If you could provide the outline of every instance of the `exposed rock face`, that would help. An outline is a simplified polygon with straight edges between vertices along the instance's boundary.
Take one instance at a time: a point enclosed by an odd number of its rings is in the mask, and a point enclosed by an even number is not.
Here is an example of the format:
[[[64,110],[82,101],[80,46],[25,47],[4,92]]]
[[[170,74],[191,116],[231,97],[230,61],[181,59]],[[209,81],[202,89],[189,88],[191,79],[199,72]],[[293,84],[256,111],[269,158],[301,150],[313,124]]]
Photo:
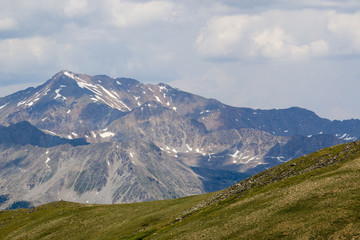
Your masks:
[[[109,203],[142,201],[178,197],[218,190],[231,185],[248,176],[278,164],[325,147],[348,141],[356,141],[360,136],[360,120],[332,121],[318,117],[315,113],[301,108],[294,108],[279,110],[257,110],[227,106],[215,100],[208,99],[173,88],[165,84],[152,85],[125,78],[113,79],[106,76],[91,76],[62,71],[41,86],[21,91],[0,99],[0,149],[0,195],[7,199],[0,207],[4,208],[13,202],[23,200],[38,204],[61,199],[72,201],[100,203]]]
[[[151,145],[139,144],[135,146],[125,143],[108,143],[98,143],[90,145],[73,147],[69,144],[48,148],[43,148],[29,145],[23,146],[18,145],[8,146],[0,145],[0,157],[1,161],[0,170],[0,184],[2,193],[8,192],[13,200],[18,199],[30,201],[35,204],[39,204],[60,199],[81,202],[107,203],[143,201],[171,198],[203,193],[203,185],[196,174],[188,167],[165,153],[160,152]]]

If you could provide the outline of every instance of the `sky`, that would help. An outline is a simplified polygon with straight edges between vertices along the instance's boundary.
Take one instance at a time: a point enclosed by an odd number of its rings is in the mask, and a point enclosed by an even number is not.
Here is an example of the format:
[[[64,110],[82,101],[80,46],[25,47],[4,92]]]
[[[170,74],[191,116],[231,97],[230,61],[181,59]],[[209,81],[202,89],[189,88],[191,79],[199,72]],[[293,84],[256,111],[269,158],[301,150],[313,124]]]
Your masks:
[[[277,109],[295,106],[306,108],[315,112],[321,117],[340,120],[353,118],[360,119],[360,1],[356,0],[218,0],[156,0],[152,1],[102,0],[1,0],[0,17],[0,97],[28,87],[40,85],[61,70],[68,70],[78,73],[107,75],[113,77],[127,77],[153,84],[162,82],[189,92],[215,99],[232,106],[260,109]]]

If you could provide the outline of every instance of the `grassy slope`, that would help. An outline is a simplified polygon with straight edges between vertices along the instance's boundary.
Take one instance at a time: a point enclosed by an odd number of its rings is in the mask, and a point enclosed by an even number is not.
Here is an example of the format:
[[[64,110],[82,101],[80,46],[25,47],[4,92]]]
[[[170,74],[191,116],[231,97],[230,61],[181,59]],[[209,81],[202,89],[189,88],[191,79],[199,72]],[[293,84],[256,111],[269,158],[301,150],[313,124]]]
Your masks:
[[[0,239],[161,239],[280,239],[340,239],[360,239],[360,160],[360,142],[328,148],[281,165],[247,179],[223,191],[215,193],[173,200],[117,205],[88,205],[63,202],[58,202],[45,205],[29,210],[16,210],[0,212]]]

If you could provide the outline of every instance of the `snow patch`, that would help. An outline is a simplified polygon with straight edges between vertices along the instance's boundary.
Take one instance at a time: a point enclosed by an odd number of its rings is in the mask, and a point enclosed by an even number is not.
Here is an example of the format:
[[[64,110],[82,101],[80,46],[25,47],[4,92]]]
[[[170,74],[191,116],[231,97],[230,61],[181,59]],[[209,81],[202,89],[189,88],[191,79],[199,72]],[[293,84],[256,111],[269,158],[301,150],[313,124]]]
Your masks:
[[[166,86],[160,86],[162,85],[158,86],[160,91],[165,90],[168,92],[168,90]]]
[[[91,134],[93,138],[96,138],[97,136],[95,132],[93,131],[91,131]]]
[[[138,126],[139,131],[144,135],[145,135],[145,132],[139,127]]]
[[[115,136],[115,133],[108,131],[109,132],[104,132],[99,134],[100,136],[100,137],[104,138],[111,137]]]
[[[44,131],[46,133],[56,136],[57,136],[57,134],[51,131],[47,130],[41,130]]]
[[[187,143],[186,145],[189,151],[193,151],[193,147],[192,149]]]
[[[91,98],[89,99],[93,100],[94,103],[98,102],[99,100],[96,98]]]
[[[25,99],[24,101],[20,101],[17,105],[17,107],[18,107],[26,103]]]
[[[42,93],[43,96],[46,96],[50,90],[50,88],[46,88]]]
[[[202,154],[204,156],[207,154],[201,150],[203,150],[204,149],[199,150],[201,149],[197,148],[194,150],[198,153]]]
[[[132,110],[125,104],[121,101],[120,102],[121,104],[130,111]]]
[[[31,102],[24,105],[26,105],[26,106],[30,107],[35,103]]]
[[[161,102],[159,103],[163,104],[159,97],[154,95],[154,96],[158,102]]]
[[[228,154],[226,155],[233,157],[231,158],[236,158],[237,156],[240,152],[239,150],[235,150],[237,151],[233,154]]]
[[[284,161],[285,157],[283,156],[279,156],[273,157],[268,156],[268,157],[265,158],[269,158],[276,159],[281,162],[286,162]]]
[[[46,167],[50,168],[50,166],[48,164],[51,159],[48,157],[47,158],[45,162],[46,166]]]
[[[336,134],[337,137],[344,140],[347,141],[356,141],[357,139],[357,137],[355,137],[349,136],[351,135],[346,133],[344,134],[340,137],[339,136],[339,134]]]
[[[112,94],[112,93],[102,86],[100,85],[98,85],[104,92],[112,98],[116,99],[117,101],[118,98]]]
[[[58,99],[59,98],[63,98],[61,99],[66,100],[66,97],[60,94],[60,90],[61,92],[62,88],[67,87],[65,85],[61,85],[60,88],[55,90],[56,96],[55,95],[54,100]]]
[[[95,98],[98,100],[103,102],[109,106],[113,108],[115,108],[121,111],[124,111],[124,108],[129,111],[131,111],[131,107],[130,109],[126,104],[121,101],[119,96],[116,92],[112,90],[110,91],[101,85],[99,84],[94,85],[78,77],[77,77],[70,73],[66,72],[64,72],[64,74],[76,80],[77,83],[80,88],[85,88],[91,91],[91,92],[95,93]],[[93,98],[90,99],[95,102],[97,101]]]
[[[115,91],[113,90],[111,90],[112,93],[118,97],[116,98],[120,98],[119,94]]]
[[[5,104],[1,106],[0,105],[0,110],[7,106],[9,104],[7,103]]]

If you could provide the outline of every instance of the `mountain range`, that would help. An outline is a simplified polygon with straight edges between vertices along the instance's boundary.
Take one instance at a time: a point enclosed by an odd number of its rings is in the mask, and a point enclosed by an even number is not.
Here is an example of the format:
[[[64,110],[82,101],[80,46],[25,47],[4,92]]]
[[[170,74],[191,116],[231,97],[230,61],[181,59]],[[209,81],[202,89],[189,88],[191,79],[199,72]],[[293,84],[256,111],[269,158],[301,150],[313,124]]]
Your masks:
[[[143,84],[136,80],[127,78],[112,78],[102,75],[93,76],[64,71],[58,73],[45,83],[35,88],[31,88],[0,98],[0,174],[0,200],[0,208],[8,208],[20,201],[37,205],[62,199],[85,203],[111,203],[145,201],[181,197],[220,190],[250,176],[279,164],[326,147],[360,139],[360,120],[331,121],[317,116],[314,112],[298,107],[284,109],[262,110],[229,106],[213,99],[209,99],[174,88],[166,84]]]
[[[358,239],[360,231],[360,220],[359,216],[360,194],[358,183],[360,179],[360,140],[324,149],[279,165],[255,175],[221,191],[183,198],[167,200],[125,204],[100,205],[96,204],[83,204],[64,201],[59,201],[29,209],[21,209],[0,211],[0,239],[28,239],[174,239]]]

